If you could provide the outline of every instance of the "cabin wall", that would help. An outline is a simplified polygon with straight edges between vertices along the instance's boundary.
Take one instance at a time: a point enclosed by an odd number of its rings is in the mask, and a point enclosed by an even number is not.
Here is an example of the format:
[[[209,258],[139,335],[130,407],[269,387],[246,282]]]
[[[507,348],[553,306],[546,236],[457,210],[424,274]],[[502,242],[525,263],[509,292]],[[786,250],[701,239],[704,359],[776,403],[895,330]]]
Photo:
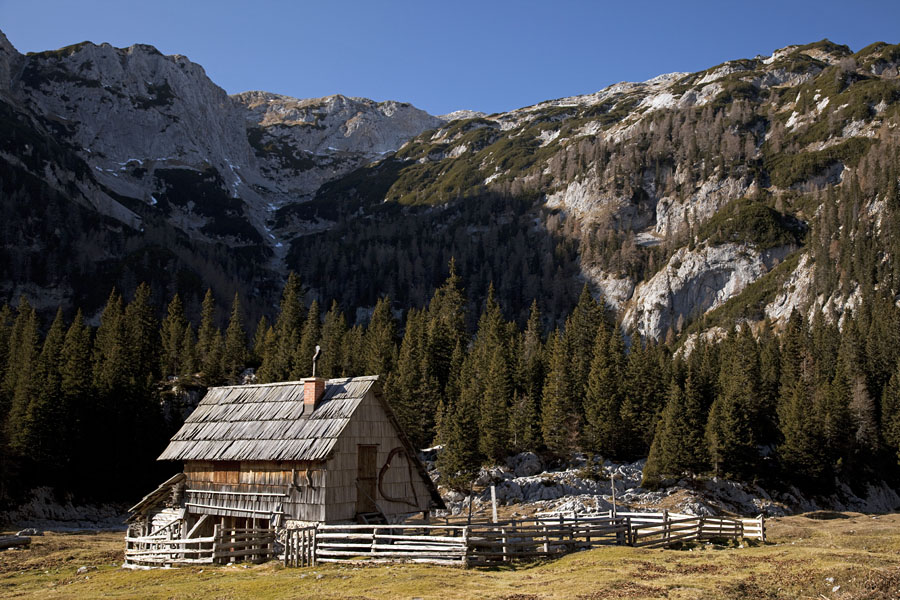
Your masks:
[[[304,461],[186,461],[185,466],[185,504],[190,513],[240,517],[267,518],[280,507],[286,520],[324,521],[325,483],[324,463]]]
[[[357,461],[359,445],[377,445],[376,466],[377,477],[392,450],[404,447],[385,411],[373,392],[369,390],[339,438],[332,456],[327,462],[328,482],[326,493],[326,520],[330,522],[354,520],[357,512],[358,489],[357,485],[358,467]],[[430,493],[413,465],[409,464],[404,454],[393,457],[390,467],[385,472],[375,499],[379,509],[387,516],[403,515],[426,510],[432,505]],[[407,500],[411,504],[386,500],[382,492],[388,496]]]

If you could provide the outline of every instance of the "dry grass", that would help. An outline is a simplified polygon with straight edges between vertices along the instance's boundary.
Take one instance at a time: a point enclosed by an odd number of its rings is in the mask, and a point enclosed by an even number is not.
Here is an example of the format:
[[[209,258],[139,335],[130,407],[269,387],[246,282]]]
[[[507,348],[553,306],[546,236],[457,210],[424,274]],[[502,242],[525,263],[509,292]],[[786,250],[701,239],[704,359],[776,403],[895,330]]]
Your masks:
[[[770,543],[743,547],[702,545],[680,550],[647,550],[613,547],[573,554],[554,561],[487,569],[465,569],[410,565],[370,567],[344,566],[286,569],[274,562],[255,566],[235,566],[136,571],[122,569],[122,533],[78,534],[51,534],[35,538],[31,549],[0,552],[0,598],[159,598],[207,600],[249,598],[352,598],[356,600],[390,598],[481,598],[513,600],[539,600],[557,598],[601,599],[626,598],[709,599],[722,598],[872,600],[900,599],[900,515],[870,516],[851,514],[843,518],[788,517],[769,521]],[[79,566],[91,567],[88,573],[76,575]]]

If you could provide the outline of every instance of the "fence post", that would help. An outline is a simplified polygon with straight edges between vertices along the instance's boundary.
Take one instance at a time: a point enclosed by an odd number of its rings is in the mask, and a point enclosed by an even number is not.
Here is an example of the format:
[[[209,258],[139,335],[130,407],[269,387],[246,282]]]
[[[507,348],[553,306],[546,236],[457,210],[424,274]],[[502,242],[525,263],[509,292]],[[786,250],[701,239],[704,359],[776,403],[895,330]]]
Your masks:
[[[663,513],[663,538],[667,546],[670,538],[670,526],[668,514],[668,510],[664,508]]]
[[[626,532],[626,543],[629,545],[634,546],[634,534],[630,517],[625,517]]]
[[[764,515],[761,513],[758,517],[759,522],[760,534],[760,538],[763,544],[766,540],[765,530]]]
[[[212,564],[217,562],[216,555],[218,549],[219,543],[219,531],[220,525],[215,523],[214,528],[213,539],[211,553]]]
[[[463,559],[463,566],[468,569],[469,563],[470,550],[469,545],[469,527],[465,525],[462,531],[463,535],[463,544],[465,549]]]
[[[317,566],[317,557],[316,553],[317,549],[317,533],[319,525],[317,524],[313,529],[311,533],[312,538],[311,549],[311,566]]]
[[[491,487],[492,516],[493,523],[497,523],[498,521],[497,503],[496,496],[496,487],[492,482]]]

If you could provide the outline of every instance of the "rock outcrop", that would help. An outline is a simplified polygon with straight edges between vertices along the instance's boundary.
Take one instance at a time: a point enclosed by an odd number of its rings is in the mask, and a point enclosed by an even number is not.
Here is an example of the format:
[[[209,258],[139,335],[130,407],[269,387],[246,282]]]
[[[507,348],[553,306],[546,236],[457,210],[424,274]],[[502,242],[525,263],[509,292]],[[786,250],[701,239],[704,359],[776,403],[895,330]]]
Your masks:
[[[678,331],[687,321],[717,307],[738,294],[747,286],[769,270],[791,251],[792,247],[780,247],[761,252],[746,244],[724,244],[717,246],[703,246],[692,251],[685,247],[678,250],[658,273],[635,288],[634,294],[624,313],[623,326],[626,330],[635,329],[639,334],[657,339],[665,335],[670,327]]]

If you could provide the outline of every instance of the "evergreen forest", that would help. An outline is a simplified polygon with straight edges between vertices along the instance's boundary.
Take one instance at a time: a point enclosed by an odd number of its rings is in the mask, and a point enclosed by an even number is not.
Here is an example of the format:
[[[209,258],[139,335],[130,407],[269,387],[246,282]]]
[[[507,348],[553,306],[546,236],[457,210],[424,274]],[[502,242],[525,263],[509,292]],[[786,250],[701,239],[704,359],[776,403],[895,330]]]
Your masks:
[[[646,487],[670,478],[720,475],[782,488],[793,484],[810,493],[827,493],[839,481],[861,486],[873,479],[896,481],[900,432],[900,311],[892,298],[871,287],[856,310],[837,323],[793,313],[782,332],[766,321],[738,324],[716,342],[699,335],[688,341],[643,341],[618,327],[601,299],[595,299],[586,286],[561,326],[548,327],[535,300],[524,324],[508,319],[491,286],[479,314],[468,318],[465,285],[450,260],[447,277],[425,306],[407,310],[401,322],[388,297],[379,300],[366,324],[352,326],[336,301],[325,309],[316,301],[306,304],[303,283],[292,273],[285,283],[277,315],[248,326],[237,294],[229,307],[219,306],[207,292],[198,324],[187,320],[178,294],[165,307],[152,305],[150,286],[141,283],[127,300],[113,289],[96,328],[87,325],[81,311],[67,319],[61,310],[46,324],[25,298],[0,310],[0,420],[2,427],[0,482],[4,502],[13,502],[35,486],[48,486],[83,500],[135,500],[179,467],[154,461],[208,386],[242,383],[254,368],[257,382],[296,380],[310,375],[315,345],[323,347],[317,374],[330,378],[378,373],[392,409],[416,448],[444,445],[438,459],[443,485],[466,490],[478,468],[523,451],[536,451],[549,460],[566,461],[575,451],[624,462],[650,456],[644,473]]]

